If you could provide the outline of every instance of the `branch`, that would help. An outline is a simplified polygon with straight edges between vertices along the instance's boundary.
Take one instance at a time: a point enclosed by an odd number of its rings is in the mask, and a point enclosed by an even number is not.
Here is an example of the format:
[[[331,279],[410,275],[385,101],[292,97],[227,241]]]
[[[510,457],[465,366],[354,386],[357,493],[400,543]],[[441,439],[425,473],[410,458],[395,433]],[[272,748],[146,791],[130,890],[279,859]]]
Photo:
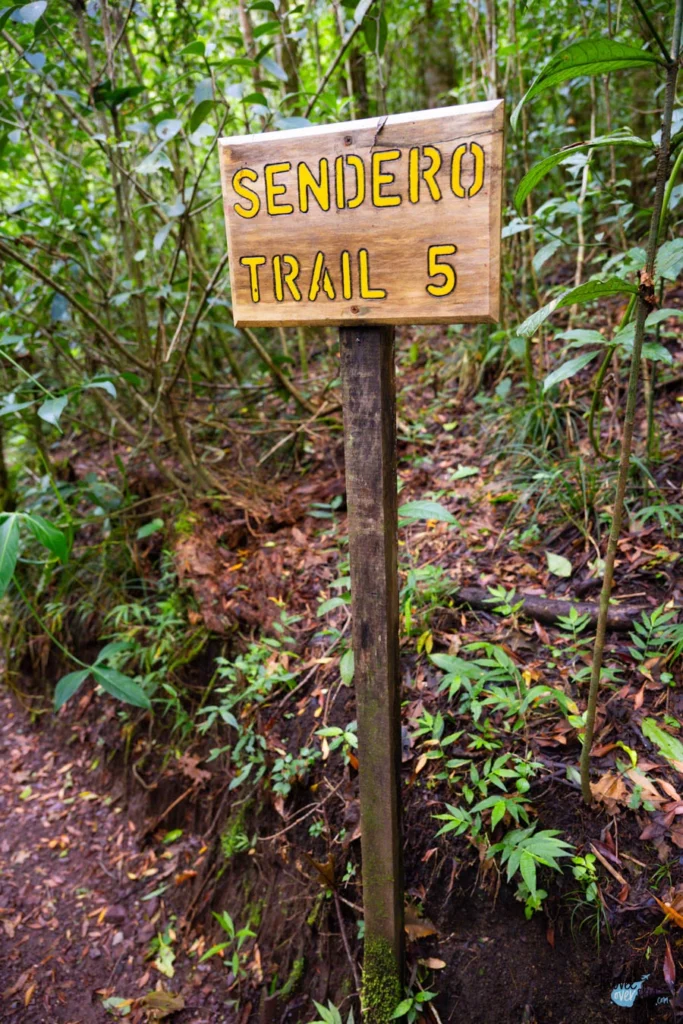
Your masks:
[[[344,38],[337,53],[325,74],[316,92],[309,102],[303,116],[308,117],[320,96],[327,85],[332,75],[338,66],[348,47],[354,38],[361,26],[363,20],[374,2],[374,0],[362,0],[356,9],[354,16],[354,25]]]
[[[148,372],[149,367],[128,350],[102,322],[98,317],[52,277],[0,240],[0,253],[17,262],[61,295],[90,322],[115,349],[119,353],[143,371]]]

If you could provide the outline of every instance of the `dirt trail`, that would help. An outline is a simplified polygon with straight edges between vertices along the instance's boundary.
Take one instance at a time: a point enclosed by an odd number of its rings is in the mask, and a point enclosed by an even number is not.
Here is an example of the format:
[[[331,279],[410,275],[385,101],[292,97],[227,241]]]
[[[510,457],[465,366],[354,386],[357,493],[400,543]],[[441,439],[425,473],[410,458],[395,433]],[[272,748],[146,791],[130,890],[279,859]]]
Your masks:
[[[0,971],[0,1020],[5,1024],[93,1024],[116,1019],[103,1004],[106,999],[133,999],[126,1021],[154,1019],[149,1004],[163,1001],[153,992],[160,987],[186,1005],[172,1020],[186,1024],[217,1024],[233,1020],[208,979],[223,965],[191,965],[181,953],[172,979],[165,978],[147,955],[150,941],[167,926],[164,905],[152,893],[162,879],[179,869],[178,857],[189,856],[186,850],[159,856],[138,847],[135,827],[117,802],[97,792],[97,763],[88,761],[88,748],[68,747],[53,731],[33,728],[5,693],[0,695]],[[149,1000],[145,1009],[137,1000]]]

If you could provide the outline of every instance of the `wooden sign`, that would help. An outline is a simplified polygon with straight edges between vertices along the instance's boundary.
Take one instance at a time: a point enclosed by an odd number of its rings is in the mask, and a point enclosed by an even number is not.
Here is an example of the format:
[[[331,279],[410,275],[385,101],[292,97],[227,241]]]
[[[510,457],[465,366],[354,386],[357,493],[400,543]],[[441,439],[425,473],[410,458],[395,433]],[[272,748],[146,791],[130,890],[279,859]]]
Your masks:
[[[239,326],[291,326],[313,324],[414,324],[497,321],[499,309],[503,100],[492,101],[322,126],[222,139],[220,143],[221,170],[229,250],[234,322]]]

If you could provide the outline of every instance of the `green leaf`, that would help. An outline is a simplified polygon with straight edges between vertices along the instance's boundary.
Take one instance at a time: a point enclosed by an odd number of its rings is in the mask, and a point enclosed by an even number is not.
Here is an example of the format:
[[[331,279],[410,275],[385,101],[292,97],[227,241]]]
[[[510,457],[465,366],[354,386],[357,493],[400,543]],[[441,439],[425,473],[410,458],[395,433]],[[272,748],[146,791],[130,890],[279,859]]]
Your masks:
[[[629,44],[604,37],[597,37],[592,39],[580,40],[570,44],[555,54],[538,74],[523,97],[517,105],[511,117],[511,125],[514,132],[523,105],[538,94],[564,81],[581,76],[603,75],[610,72],[630,68],[651,66],[664,63],[657,55]]]
[[[24,5],[15,10],[10,16],[10,20],[22,24],[34,24],[45,12],[47,8],[47,0],[34,0],[34,2]]]
[[[160,518],[156,518],[139,528],[136,534],[136,539],[144,539],[163,528],[164,524],[164,520]]]
[[[603,334],[596,330],[575,328],[560,333],[555,336],[559,339],[569,340],[574,343],[567,347],[580,347],[586,344],[606,344],[606,339]]]
[[[573,571],[571,562],[566,558],[549,551],[546,551],[547,562],[549,571],[554,575],[563,578],[569,578]]]
[[[675,281],[683,267],[683,238],[679,237],[668,241],[659,247],[657,254],[655,266],[655,276],[659,276],[671,281]]]
[[[546,392],[555,385],[576,375],[598,355],[598,350],[583,354],[567,361],[548,374],[543,383],[543,392]]]
[[[330,611],[340,607],[347,607],[348,603],[343,597],[333,597],[322,603],[318,608],[317,613],[318,617],[322,617]]]
[[[57,426],[60,418],[68,402],[68,396],[60,396],[60,397],[49,399],[40,406],[37,411],[40,418],[46,422],[51,424]]]
[[[65,564],[68,560],[70,546],[68,538],[64,532],[39,515],[33,514],[25,514],[24,521],[37,540]]]
[[[179,56],[204,56],[206,45],[203,40],[197,39],[189,44],[179,51]]]
[[[269,21],[253,27],[253,35],[255,39],[265,35],[277,34],[280,30],[280,24],[276,21]]]
[[[4,596],[14,573],[18,556],[19,544],[18,514],[9,514],[0,525],[0,597]]]
[[[210,99],[205,99],[196,105],[190,119],[190,133],[194,132],[206,119],[210,114],[214,106],[214,101]]]
[[[633,134],[630,130],[624,129],[606,135],[597,137],[587,142],[576,143],[564,148],[533,165],[521,181],[515,193],[514,204],[519,214],[527,197],[542,179],[556,166],[560,164],[575,152],[611,146],[626,145],[650,149],[654,148],[652,143]],[[556,246],[560,242],[556,240]]]
[[[533,857],[527,850],[521,853],[519,868],[523,879],[532,895],[536,893],[536,863]]]
[[[381,57],[386,45],[388,33],[388,27],[384,13],[380,13],[378,17],[371,14],[364,19],[362,26],[365,40],[371,52]]]
[[[340,675],[343,683],[347,686],[351,685],[354,677],[355,664],[354,661],[354,653],[352,649],[348,649],[342,656],[340,660]]]
[[[399,518],[405,521],[410,522],[433,520],[440,522],[445,522],[453,525],[457,525],[457,521],[453,515],[442,505],[438,502],[431,500],[419,500],[406,503],[399,507],[398,512]]]
[[[563,243],[561,239],[555,238],[550,241],[540,248],[535,254],[532,261],[533,269],[538,274],[544,265],[554,254]]]
[[[96,681],[106,692],[125,703],[151,710],[151,702],[139,685],[130,678],[111,668],[103,668],[96,665],[92,667],[92,673]]]
[[[493,807],[491,818],[491,828],[495,829],[496,825],[502,820],[505,814],[506,806],[504,799],[499,799]]]
[[[265,56],[259,62],[262,67],[272,76],[282,82],[286,83],[288,80],[287,72],[275,61],[271,57]]]
[[[645,328],[656,326],[659,323],[672,317],[683,318],[683,309],[669,308],[661,308],[663,309],[655,310],[649,314],[645,322]]]
[[[111,397],[116,398],[117,394],[115,386],[110,379],[103,378],[101,379],[95,379],[83,385],[83,390],[93,389],[101,389],[108,393]]]
[[[604,279],[593,279],[563,293],[529,316],[517,329],[517,333],[524,337],[530,337],[537,331],[539,327],[556,309],[597,299],[618,294],[637,294],[638,287],[616,276]]]
[[[399,1003],[391,1015],[390,1019],[396,1019],[401,1017],[408,1013],[408,1011],[412,1008],[414,1000],[410,996]]]
[[[679,739],[664,731],[653,718],[647,718],[642,721],[641,728],[644,736],[657,746],[661,754],[668,760],[680,771],[683,764],[683,744]]]
[[[73,696],[90,674],[90,669],[85,669],[70,673],[62,677],[57,684],[54,695],[54,704],[55,710],[58,710],[69,698]]]

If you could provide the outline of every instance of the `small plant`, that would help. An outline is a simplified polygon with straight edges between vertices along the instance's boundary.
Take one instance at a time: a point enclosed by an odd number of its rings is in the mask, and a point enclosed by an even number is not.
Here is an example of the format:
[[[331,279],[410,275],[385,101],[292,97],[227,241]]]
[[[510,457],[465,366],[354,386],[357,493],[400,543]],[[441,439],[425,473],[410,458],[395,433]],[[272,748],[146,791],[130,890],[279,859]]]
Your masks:
[[[320,1017],[311,1023],[314,1024],[344,1024],[340,1011],[329,999],[327,1009],[313,999],[316,1010]],[[346,1024],[356,1024],[352,1007],[346,1020]]]
[[[510,881],[519,871],[522,879],[517,895],[525,902],[525,915],[528,919],[538,910],[547,894],[537,886],[537,869],[539,865],[561,872],[562,868],[558,862],[560,858],[570,856],[571,844],[557,837],[560,833],[556,830],[543,830],[536,833],[536,823],[525,829],[518,829],[508,832],[502,841],[491,846],[488,851],[488,856],[500,854],[501,865],[507,865],[507,880]]]
[[[629,650],[635,661],[642,665],[652,659],[660,659],[664,662],[677,660],[683,651],[683,623],[674,622],[679,609],[667,609],[662,604],[650,613],[644,611],[640,621],[635,621],[633,631],[629,634],[633,645]]]
[[[230,967],[235,978],[246,977],[246,972],[242,963],[244,955],[241,951],[245,941],[251,937],[255,937],[255,933],[247,927],[237,929],[230,914],[226,911],[221,911],[220,913],[214,912],[213,916],[227,935],[227,940],[213,946],[202,955],[199,962],[203,962],[214,956],[223,954],[226,950],[231,951],[229,957],[225,958]]]
[[[348,764],[354,751],[358,747],[357,732],[357,724],[355,720],[343,728],[336,726],[330,726],[317,730],[316,734],[323,739],[323,756],[341,749],[345,764]]]
[[[568,898],[574,903],[571,916],[571,925],[573,929],[577,915],[581,915],[579,929],[583,928],[586,923],[591,923],[591,931],[596,942],[599,947],[603,927],[611,938],[609,923],[599,888],[599,878],[597,868],[597,858],[593,853],[588,853],[583,856],[577,855],[572,858],[572,872],[574,877],[579,884],[579,889],[568,894]]]
[[[467,783],[462,783],[461,792],[469,808],[457,807],[447,804],[447,813],[433,816],[445,823],[438,832],[437,836],[453,831],[458,835],[468,832],[475,839],[482,832],[482,813],[490,811],[489,827],[492,831],[508,814],[516,823],[529,821],[528,812],[524,802],[530,787],[529,780],[541,766],[538,762],[530,762],[506,752],[495,759],[489,758],[480,769],[471,764]],[[507,787],[513,782],[515,791],[510,793]],[[460,761],[457,765],[463,765],[468,762]],[[499,792],[490,793],[491,788]]]
[[[276,760],[270,772],[273,792],[285,798],[289,795],[294,784],[303,782],[316,760],[321,757],[321,752],[304,746],[296,757],[288,753]]]
[[[494,606],[492,611],[505,617],[512,617],[516,622],[518,614],[523,606],[523,600],[516,600],[517,596],[515,588],[507,590],[501,585],[497,585],[492,587],[488,587],[488,591],[492,596],[486,601]]]
[[[572,606],[567,616],[557,616],[557,622],[561,629],[566,634],[573,644],[579,643],[580,634],[587,628],[590,623],[590,616],[587,614],[582,614],[577,611],[576,607]]]
[[[407,1020],[407,1024],[414,1024],[423,1013],[427,1003],[436,998],[437,993],[424,990],[418,990],[417,992],[408,994],[398,1005],[394,1011],[391,1019]]]

